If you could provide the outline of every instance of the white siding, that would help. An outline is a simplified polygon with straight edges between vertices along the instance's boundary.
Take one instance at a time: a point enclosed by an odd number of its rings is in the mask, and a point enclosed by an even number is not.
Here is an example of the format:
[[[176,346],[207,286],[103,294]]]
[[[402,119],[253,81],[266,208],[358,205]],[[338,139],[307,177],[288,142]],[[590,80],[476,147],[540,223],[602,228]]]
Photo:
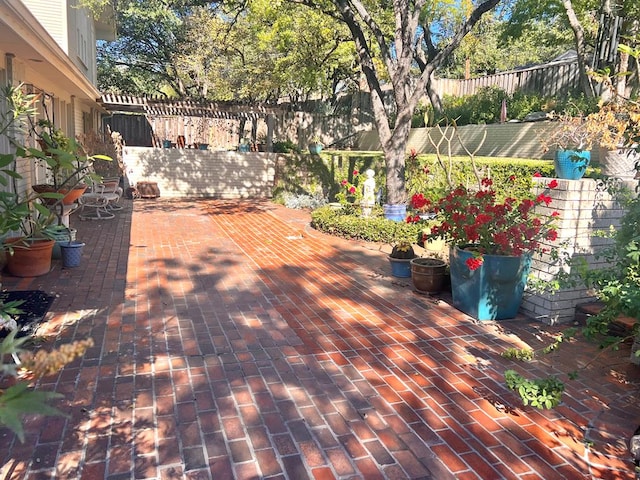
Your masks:
[[[85,9],[73,8],[75,2],[67,0],[23,0],[23,2],[73,62],[95,86],[97,79],[96,54],[96,39],[93,20],[89,12]]]
[[[49,33],[63,50],[69,54],[69,42],[67,32],[68,29],[66,0],[22,0],[32,13]]]

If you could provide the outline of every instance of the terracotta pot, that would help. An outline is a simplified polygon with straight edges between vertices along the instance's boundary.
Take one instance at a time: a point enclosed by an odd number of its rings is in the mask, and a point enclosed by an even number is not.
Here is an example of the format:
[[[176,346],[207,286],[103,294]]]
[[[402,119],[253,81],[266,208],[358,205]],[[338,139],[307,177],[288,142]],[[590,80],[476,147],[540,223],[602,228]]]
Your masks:
[[[63,205],[70,205],[76,202],[79,198],[87,190],[87,185],[81,184],[75,187],[71,190],[64,188],[58,190],[57,192],[65,195],[62,200]],[[52,185],[42,184],[37,185],[33,185],[32,188],[36,193],[55,193],[56,191]],[[57,199],[47,198],[43,199],[47,205],[54,205],[57,201]]]
[[[13,252],[7,252],[7,263],[6,268],[11,275],[22,277],[32,277],[44,275],[51,270],[51,263],[52,253],[55,241],[50,239],[46,239],[26,240],[22,237],[7,238],[5,242],[5,247],[11,247]]]

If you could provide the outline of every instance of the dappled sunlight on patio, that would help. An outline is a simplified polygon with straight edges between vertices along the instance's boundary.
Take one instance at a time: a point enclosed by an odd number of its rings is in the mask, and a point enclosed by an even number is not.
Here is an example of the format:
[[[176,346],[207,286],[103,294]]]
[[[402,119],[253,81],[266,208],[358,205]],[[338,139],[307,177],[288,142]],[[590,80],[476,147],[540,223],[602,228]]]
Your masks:
[[[65,461],[40,464],[40,471],[58,475],[73,471],[70,452],[85,451],[78,468],[99,478],[122,474],[144,478],[188,475],[206,478],[349,476],[396,478],[459,478],[473,474],[482,478],[515,478],[532,474],[547,478],[559,471],[569,479],[599,464],[625,479],[625,461],[611,462],[620,447],[604,442],[597,446],[597,456],[585,453],[585,426],[604,405],[633,391],[633,385],[599,379],[579,386],[568,383],[566,401],[554,411],[539,411],[522,405],[518,396],[506,388],[502,374],[513,362],[499,356],[506,348],[549,343],[553,330],[520,320],[501,323],[475,323],[448,305],[446,293],[436,298],[412,292],[410,284],[390,277],[386,255],[374,246],[329,237],[309,229],[305,215],[264,201],[174,201],[135,202],[125,285],[118,302],[83,311],[67,290],[60,292],[70,313],[53,304],[51,326],[64,337],[94,336],[97,346],[42,387],[64,393],[59,403],[70,419],[38,419],[29,426],[28,443],[49,446],[51,458]],[[12,462],[23,462],[21,471],[34,470],[31,454],[12,441],[0,472],[6,472]],[[553,365],[541,362],[523,367],[541,372]],[[47,440],[45,425],[61,439]]]

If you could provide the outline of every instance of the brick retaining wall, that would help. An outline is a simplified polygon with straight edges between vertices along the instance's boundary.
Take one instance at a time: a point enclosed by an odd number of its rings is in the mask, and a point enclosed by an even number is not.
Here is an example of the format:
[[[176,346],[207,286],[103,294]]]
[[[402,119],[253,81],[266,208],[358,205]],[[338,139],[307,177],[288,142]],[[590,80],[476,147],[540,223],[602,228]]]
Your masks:
[[[584,257],[592,269],[608,265],[604,260],[595,256],[602,246],[612,243],[610,239],[594,236],[595,231],[618,227],[624,211],[619,203],[602,185],[593,179],[571,180],[558,179],[558,187],[547,192],[552,198],[552,203],[547,207],[538,207],[541,214],[550,215],[554,211],[560,212],[557,242],[545,246],[549,249],[553,246],[559,247],[560,254],[571,258]],[[549,324],[572,322],[575,317],[575,307],[594,298],[583,285],[569,288],[564,288],[554,293],[534,294],[530,292],[525,294],[522,309],[525,313],[532,317]],[[552,282],[561,268],[569,274],[571,269],[558,263],[548,253],[541,256],[534,256],[531,273],[542,281]],[[551,179],[545,178],[535,178],[541,188]]]
[[[244,153],[232,151],[203,151],[195,149],[170,149],[139,147],[124,147],[123,159],[130,184],[142,181],[157,182],[162,197],[206,197],[227,199],[244,198],[270,198],[272,194],[277,154],[272,153],[252,152]]]

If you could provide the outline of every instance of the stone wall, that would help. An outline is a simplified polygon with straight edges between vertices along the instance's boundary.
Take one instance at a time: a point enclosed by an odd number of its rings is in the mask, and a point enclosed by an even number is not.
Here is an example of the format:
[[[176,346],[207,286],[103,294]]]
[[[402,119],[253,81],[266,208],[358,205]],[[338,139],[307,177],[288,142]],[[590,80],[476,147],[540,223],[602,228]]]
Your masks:
[[[140,181],[157,182],[161,197],[205,197],[229,199],[244,198],[271,198],[276,164],[278,155],[273,153],[224,151],[215,151],[191,149],[134,147],[124,147],[123,152],[123,159],[129,184],[134,185]]]
[[[560,214],[558,225],[558,240],[552,244],[546,244],[545,248],[550,249],[554,246],[558,247],[561,258],[574,258],[583,257],[592,269],[608,265],[602,258],[597,258],[595,254],[613,240],[594,236],[595,231],[618,227],[624,211],[619,203],[607,190],[602,183],[592,179],[570,180],[558,179],[558,188],[546,192],[553,198],[549,207],[538,207],[541,214],[549,216],[554,210]],[[576,305],[593,300],[593,297],[584,285],[561,289],[553,293],[540,293],[526,292],[522,307],[524,313],[545,323],[552,324],[570,322],[574,320]],[[549,252],[540,256],[536,255],[533,260],[531,274],[550,286],[560,271],[571,273],[570,269],[566,264],[553,259]],[[540,192],[550,180],[549,178],[536,178],[537,188]]]

